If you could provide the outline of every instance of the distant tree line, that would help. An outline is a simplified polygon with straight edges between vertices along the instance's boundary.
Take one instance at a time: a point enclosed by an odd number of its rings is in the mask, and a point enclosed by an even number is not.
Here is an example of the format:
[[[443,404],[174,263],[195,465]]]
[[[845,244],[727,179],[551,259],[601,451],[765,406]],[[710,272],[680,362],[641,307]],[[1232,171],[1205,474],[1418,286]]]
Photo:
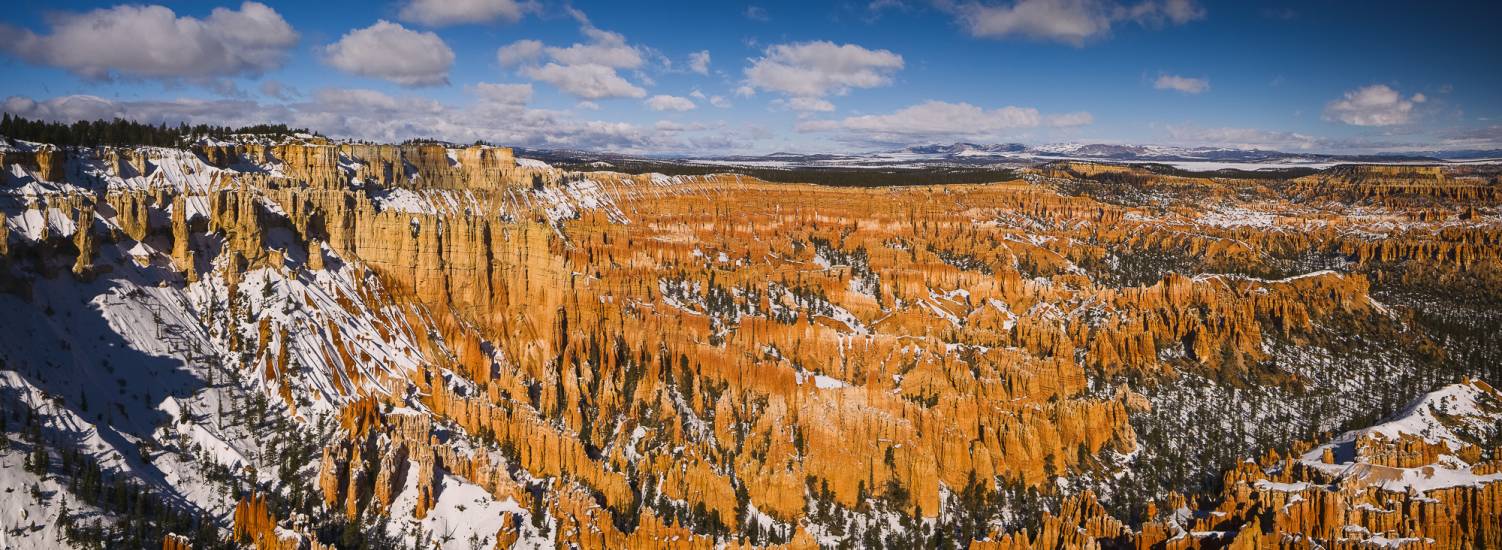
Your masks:
[[[305,129],[294,129],[282,124],[263,124],[235,127],[200,124],[191,126],[184,123],[172,127],[164,123],[155,125],[117,118],[110,120],[77,121],[70,124],[66,123],[27,119],[7,113],[0,120],[0,135],[6,138],[68,146],[138,146],[178,146],[190,139],[200,137],[223,138],[238,134],[276,135],[282,136],[309,132]]]

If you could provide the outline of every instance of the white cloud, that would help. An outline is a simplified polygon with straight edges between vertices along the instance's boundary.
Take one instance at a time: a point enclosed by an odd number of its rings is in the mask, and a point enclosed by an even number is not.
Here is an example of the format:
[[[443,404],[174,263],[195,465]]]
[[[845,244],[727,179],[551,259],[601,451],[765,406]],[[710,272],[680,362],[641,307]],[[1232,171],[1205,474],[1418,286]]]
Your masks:
[[[767,22],[771,19],[766,9],[762,7],[754,5],[749,5],[744,12],[744,16],[749,19],[760,22]]]
[[[972,0],[964,2],[944,1],[940,6],[954,15],[961,26],[973,36],[987,38],[1021,37],[1081,46],[1089,40],[1107,35],[1116,22],[1133,21],[1146,26],[1161,26],[1167,24],[1182,24],[1205,17],[1205,10],[1194,0],[1147,0],[1134,4],[1124,4],[1111,0],[1019,0],[1002,4],[984,3]]]
[[[500,47],[497,51],[497,60],[503,67],[511,67],[535,61],[542,57],[544,47],[543,43],[537,40],[519,40],[508,45]]]
[[[1088,113],[1080,112],[1044,116],[1037,109],[1009,106],[989,110],[967,103],[952,103],[941,101],[929,101],[901,109],[889,114],[853,116],[838,120],[818,120],[801,122],[796,129],[803,132],[843,131],[850,140],[877,143],[910,143],[922,140],[947,139],[967,139],[982,140],[1000,138],[1015,130],[1043,127],[1068,127],[1093,123],[1093,117]]]
[[[29,62],[59,67],[90,79],[106,79],[116,76],[147,78],[196,78],[261,74],[282,65],[290,49],[297,43],[298,33],[272,8],[257,2],[244,2],[237,11],[221,7],[213,10],[208,18],[179,17],[169,8],[159,5],[124,5],[81,13],[58,13],[48,18],[52,34],[38,35],[29,30],[0,23],[0,49]]]
[[[748,85],[759,89],[775,91],[798,97],[820,97],[831,93],[842,94],[853,88],[871,88],[889,84],[893,73],[905,66],[902,56],[887,50],[872,50],[851,44],[838,45],[825,41],[773,45],[765,50],[765,54],[744,71]]]
[[[649,108],[655,111],[687,111],[695,109],[697,107],[690,99],[682,97],[669,95],[656,95],[646,100],[645,103]]]
[[[710,96],[697,89],[693,89],[688,96],[702,101],[706,101],[716,108],[728,108],[732,106],[732,103],[722,96],[718,95]]]
[[[623,35],[614,32],[601,30],[587,24],[582,31],[592,39],[587,43],[577,43],[565,48],[549,47],[544,49],[555,62],[567,65],[594,64],[617,68],[633,69],[642,66],[643,56],[638,48],[628,45]]]
[[[835,106],[830,102],[824,99],[809,97],[792,97],[779,104],[791,110],[805,112],[829,112],[835,110]]]
[[[601,107],[597,103],[590,101],[581,101],[576,104],[575,108],[583,110],[598,111]]]
[[[519,66],[519,73],[532,79],[548,83],[581,99],[588,100],[622,97],[640,98],[646,96],[646,90],[623,78],[617,69],[639,69],[645,64],[646,55],[651,52],[628,43],[622,34],[596,28],[580,10],[568,8],[567,13],[580,23],[580,32],[588,38],[587,42],[576,43],[566,47],[547,46],[537,40],[520,40],[497,50],[497,60],[503,67]],[[644,72],[637,70],[633,72],[638,80],[650,85],[650,80]],[[539,65],[546,58],[547,63]]]
[[[525,67],[521,70],[522,74],[536,80],[548,83],[565,92],[580,98],[591,100],[621,97],[641,98],[646,96],[645,90],[632,84],[619,75],[613,68],[598,64],[564,65],[549,62],[545,65]]]
[[[401,9],[398,16],[401,20],[417,23],[432,27],[461,24],[484,23],[498,20],[513,23],[520,20],[524,14],[535,9],[533,4],[512,0],[409,0]]]
[[[1388,126],[1406,124],[1412,117],[1415,104],[1424,102],[1427,98],[1421,94],[1416,94],[1409,99],[1404,99],[1399,92],[1385,85],[1377,84],[1346,92],[1343,97],[1328,103],[1323,113],[1326,119],[1356,126]]]
[[[448,73],[454,61],[454,53],[435,33],[412,31],[396,23],[380,20],[371,26],[350,31],[337,42],[325,47],[326,63],[338,69],[352,74],[383,79],[406,86],[440,85],[448,83]]]
[[[707,49],[702,51],[696,52],[690,54],[688,63],[690,71],[703,75],[708,75],[710,62],[710,53]]]
[[[512,84],[478,83],[472,87],[472,93],[488,101],[501,104],[524,105],[530,101],[533,93],[533,88],[531,84]]]
[[[1188,94],[1197,94],[1210,90],[1210,85],[1208,79],[1187,77],[1165,74],[1161,74],[1154,82],[1155,89],[1162,90],[1172,90]]]
[[[734,94],[738,97],[752,97],[756,95],[756,90],[752,87],[747,85],[743,85],[735,88]]]
[[[113,101],[93,95],[72,95],[56,97],[42,101],[36,101],[28,97],[14,96],[8,97],[3,105],[5,112],[30,118],[70,122],[81,120],[111,119],[124,116],[125,112]]]

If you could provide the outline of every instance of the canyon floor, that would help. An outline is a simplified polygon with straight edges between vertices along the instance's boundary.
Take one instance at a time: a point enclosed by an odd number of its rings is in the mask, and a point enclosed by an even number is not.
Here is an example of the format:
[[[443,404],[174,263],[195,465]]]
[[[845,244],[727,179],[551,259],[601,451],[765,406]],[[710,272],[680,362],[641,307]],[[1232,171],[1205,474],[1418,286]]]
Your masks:
[[[348,143],[307,136],[199,142],[187,147],[64,147],[0,140],[0,548],[192,548],[1488,548],[1502,543],[1502,395],[1502,235],[1502,167],[1338,165],[1296,177],[1167,173],[1149,167],[1063,161],[1010,170],[1007,182],[867,187],[775,183],[732,173],[675,176],[563,170],[494,146]]]

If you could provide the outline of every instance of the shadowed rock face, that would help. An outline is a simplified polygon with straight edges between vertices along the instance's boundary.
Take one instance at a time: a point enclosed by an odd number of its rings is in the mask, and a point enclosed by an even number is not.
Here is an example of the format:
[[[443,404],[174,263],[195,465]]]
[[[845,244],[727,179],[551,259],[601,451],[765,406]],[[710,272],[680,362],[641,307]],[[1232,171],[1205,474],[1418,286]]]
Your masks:
[[[768,183],[734,175],[684,176],[566,173],[517,159],[505,148],[305,142],[196,145],[193,150],[41,149],[5,155],[3,288],[19,296],[32,287],[153,288],[150,298],[182,308],[137,321],[202,334],[200,360],[181,360],[192,376],[231,376],[240,389],[183,383],[182,402],[230,394],[270,400],[269,415],[313,436],[294,468],[271,461],[255,439],[215,425],[203,429],[242,456],[231,475],[257,481],[242,499],[203,504],[233,519],[223,529],[262,548],[317,548],[354,518],[378,518],[397,539],[409,521],[432,541],[465,529],[485,546],[663,547],[852,545],[929,546],[957,540],[995,547],[1353,545],[1361,541],[1431,539],[1440,547],[1484,546],[1502,533],[1469,526],[1497,518],[1497,393],[1481,381],[1444,387],[1430,409],[1413,409],[1368,433],[1320,436],[1375,421],[1423,392],[1469,376],[1495,380],[1501,360],[1487,304],[1502,303],[1502,225],[1495,176],[1476,168],[1344,167],[1292,181],[1187,178],[1101,164],[1052,165],[997,184],[863,189]],[[153,462],[136,472],[166,494],[199,495]],[[65,407],[92,391],[54,383]],[[1453,437],[1406,428],[1415,413]],[[40,359],[12,356],[18,373],[42,368]],[[148,427],[131,434],[143,440],[167,437]]]

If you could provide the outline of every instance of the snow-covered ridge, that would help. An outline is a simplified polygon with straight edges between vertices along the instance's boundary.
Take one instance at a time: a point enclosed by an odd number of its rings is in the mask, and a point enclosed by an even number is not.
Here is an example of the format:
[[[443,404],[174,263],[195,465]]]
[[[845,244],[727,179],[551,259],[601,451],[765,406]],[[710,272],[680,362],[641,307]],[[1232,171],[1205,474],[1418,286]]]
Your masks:
[[[1475,435],[1492,429],[1502,417],[1502,394],[1483,381],[1475,380],[1447,386],[1419,397],[1402,410],[1380,424],[1347,432],[1333,440],[1332,444],[1351,442],[1363,436],[1378,434],[1389,440],[1396,440],[1405,434],[1420,437],[1429,443],[1446,445],[1452,450],[1458,450],[1468,444],[1473,444]]]
[[[1298,458],[1302,464],[1345,482],[1375,486],[1387,491],[1422,493],[1430,490],[1466,486],[1477,487],[1502,481],[1502,473],[1477,474],[1470,463],[1458,457],[1466,447],[1498,437],[1497,426],[1502,424],[1502,393],[1481,381],[1467,381],[1443,387],[1419,397],[1401,411],[1379,424],[1343,433],[1328,443],[1314,448]],[[1371,463],[1357,455],[1357,444],[1366,437],[1394,443],[1405,436],[1416,437],[1429,444],[1442,446],[1451,452],[1440,455],[1433,463],[1404,468]]]

